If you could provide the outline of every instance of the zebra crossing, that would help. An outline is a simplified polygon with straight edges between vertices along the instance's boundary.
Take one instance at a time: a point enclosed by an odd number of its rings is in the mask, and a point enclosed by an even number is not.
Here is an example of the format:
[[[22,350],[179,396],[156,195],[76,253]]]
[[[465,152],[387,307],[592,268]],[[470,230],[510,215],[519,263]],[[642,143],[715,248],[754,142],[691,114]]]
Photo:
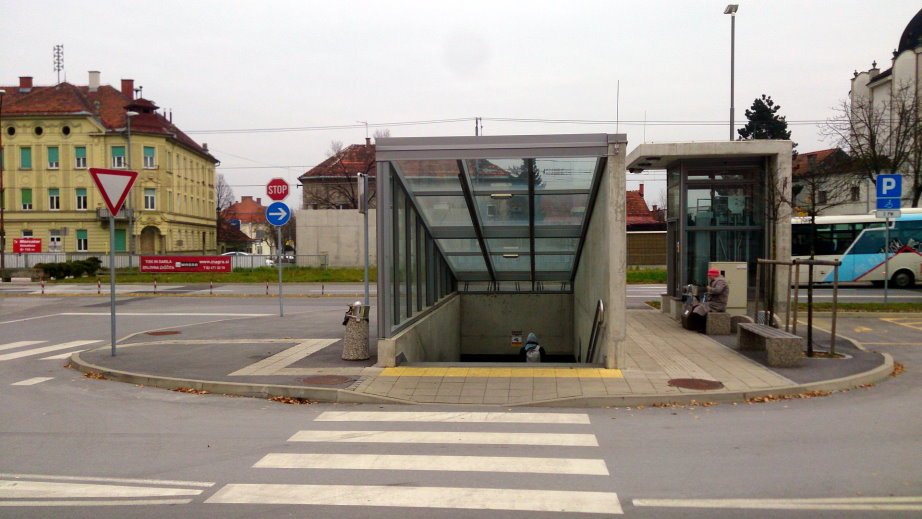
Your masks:
[[[56,344],[44,345],[49,341],[36,340],[18,341],[4,344],[0,344],[0,351],[7,351],[9,352],[0,354],[0,362],[9,361],[64,350],[74,350],[63,353],[41,358],[41,360],[54,360],[68,358],[72,353],[85,350],[83,347],[103,342],[100,340],[76,340]],[[83,348],[78,350],[75,348]]]
[[[591,423],[587,414],[571,413],[359,411],[326,411],[314,418],[315,427],[295,432],[288,440],[291,452],[269,452],[251,466],[256,470],[275,469],[310,484],[274,483],[270,484],[234,483],[226,484],[204,502],[211,504],[244,504],[385,507],[607,514],[623,514],[616,492],[569,489],[566,476],[581,476],[579,487],[585,487],[585,478],[608,478],[609,472],[605,459],[591,457],[599,447],[597,436],[584,430]],[[484,487],[439,485],[439,481],[457,473],[470,473],[473,482],[485,477]],[[431,446],[442,451],[439,455],[413,454],[393,454],[396,444],[407,446]],[[428,471],[425,485],[414,486],[404,480],[403,471]],[[330,444],[361,444],[361,451],[347,454],[325,452]],[[502,450],[513,447],[527,454],[520,456],[481,456],[489,447]],[[333,471],[346,470],[355,475],[355,484],[343,485]],[[530,432],[529,426],[574,429],[558,433]],[[561,448],[585,456],[569,457],[555,456],[555,448]],[[525,477],[542,488],[521,488]],[[401,481],[401,485],[381,484],[382,478]],[[508,431],[484,430],[499,427]]]

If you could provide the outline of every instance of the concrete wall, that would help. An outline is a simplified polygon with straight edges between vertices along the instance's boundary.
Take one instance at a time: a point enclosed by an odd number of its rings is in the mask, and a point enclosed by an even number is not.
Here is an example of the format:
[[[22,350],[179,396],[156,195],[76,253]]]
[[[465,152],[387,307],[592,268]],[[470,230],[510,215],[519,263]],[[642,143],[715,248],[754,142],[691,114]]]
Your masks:
[[[605,323],[602,327],[596,348],[594,362],[602,362],[606,368],[615,368],[623,365],[622,357],[626,323],[626,213],[625,142],[610,142],[607,167],[602,177],[574,282],[573,342],[575,350],[585,352],[588,348],[597,302],[601,300],[605,308]]]
[[[575,354],[573,347],[573,324],[569,317],[573,312],[573,296],[569,294],[462,294],[461,299],[461,354],[518,354],[518,347],[511,347],[511,332],[515,330],[523,332],[523,341],[529,332],[534,332],[548,354]]]
[[[395,366],[395,358],[403,354],[407,362],[456,362],[460,361],[461,343],[461,297],[455,293],[428,311],[426,315],[419,320],[389,339],[382,338],[378,339],[378,366],[384,367]]]
[[[356,210],[299,210],[296,215],[296,250],[298,255],[327,254],[329,267],[364,267],[364,216]],[[368,213],[369,229],[369,247],[370,265],[377,265],[376,246],[376,237],[377,225],[376,210],[372,209]]]

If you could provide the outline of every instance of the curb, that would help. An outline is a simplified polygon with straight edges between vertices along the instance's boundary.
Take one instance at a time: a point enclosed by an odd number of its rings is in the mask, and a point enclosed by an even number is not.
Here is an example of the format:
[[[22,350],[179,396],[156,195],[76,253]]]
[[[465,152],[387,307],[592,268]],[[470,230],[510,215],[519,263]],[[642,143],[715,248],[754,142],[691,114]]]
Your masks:
[[[107,379],[142,386],[172,390],[182,388],[190,388],[220,395],[229,395],[268,399],[277,396],[307,399],[316,402],[366,404],[414,404],[418,402],[408,401],[338,389],[318,387],[239,383],[189,379],[140,374],[106,368],[84,361],[78,352],[71,355],[70,359],[71,367],[83,373],[93,373],[101,375]]]

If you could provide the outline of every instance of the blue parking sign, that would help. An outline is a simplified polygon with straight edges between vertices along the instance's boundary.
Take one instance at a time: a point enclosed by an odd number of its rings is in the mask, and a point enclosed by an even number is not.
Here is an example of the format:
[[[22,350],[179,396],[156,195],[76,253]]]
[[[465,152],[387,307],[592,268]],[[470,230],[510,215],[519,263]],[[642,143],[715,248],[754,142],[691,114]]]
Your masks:
[[[898,174],[882,174],[877,176],[876,183],[877,209],[884,210],[898,209],[901,207],[902,185],[902,176]]]

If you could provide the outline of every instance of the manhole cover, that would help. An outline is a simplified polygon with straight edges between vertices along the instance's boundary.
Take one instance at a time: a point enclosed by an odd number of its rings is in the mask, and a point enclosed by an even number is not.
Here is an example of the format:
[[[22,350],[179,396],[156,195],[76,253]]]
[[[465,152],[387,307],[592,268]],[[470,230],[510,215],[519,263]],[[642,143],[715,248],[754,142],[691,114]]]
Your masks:
[[[718,381],[690,378],[686,378],[682,379],[672,379],[668,381],[668,386],[697,390],[715,390],[724,388],[724,385]]]
[[[147,335],[156,336],[173,335],[182,333],[179,331],[153,331],[151,332],[147,332],[146,331]]]
[[[352,381],[350,377],[338,375],[318,375],[303,378],[301,381],[306,384],[315,385],[338,385],[348,383]]]

